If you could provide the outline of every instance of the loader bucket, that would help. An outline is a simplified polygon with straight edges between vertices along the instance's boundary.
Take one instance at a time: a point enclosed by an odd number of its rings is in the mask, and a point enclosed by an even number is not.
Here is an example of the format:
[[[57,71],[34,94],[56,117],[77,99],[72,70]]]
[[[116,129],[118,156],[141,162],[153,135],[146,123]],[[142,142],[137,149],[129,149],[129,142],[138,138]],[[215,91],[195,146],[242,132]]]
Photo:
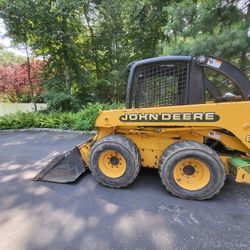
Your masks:
[[[78,148],[79,147],[76,147],[63,154],[58,155],[43,169],[32,179],[35,181],[46,181],[50,182],[63,183],[74,182],[80,175],[86,171],[86,167]]]

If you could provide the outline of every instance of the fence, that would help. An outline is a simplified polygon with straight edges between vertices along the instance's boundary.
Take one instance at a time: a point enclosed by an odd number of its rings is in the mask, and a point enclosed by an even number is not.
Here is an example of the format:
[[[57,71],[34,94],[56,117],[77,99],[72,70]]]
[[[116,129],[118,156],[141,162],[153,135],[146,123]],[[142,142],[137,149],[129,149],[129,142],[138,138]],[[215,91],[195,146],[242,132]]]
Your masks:
[[[34,104],[32,103],[1,103],[0,101],[0,116],[2,116],[8,114],[15,113],[19,111],[24,112],[30,112],[34,111]],[[46,104],[44,103],[38,103],[37,105],[37,109],[40,110],[44,110],[46,108]]]

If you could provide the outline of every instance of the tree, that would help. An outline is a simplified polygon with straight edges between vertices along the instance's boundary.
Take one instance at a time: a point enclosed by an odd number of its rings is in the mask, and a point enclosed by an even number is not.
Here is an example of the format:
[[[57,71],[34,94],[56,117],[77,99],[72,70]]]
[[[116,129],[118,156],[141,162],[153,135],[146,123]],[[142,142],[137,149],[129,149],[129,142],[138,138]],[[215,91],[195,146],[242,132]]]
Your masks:
[[[72,85],[78,74],[80,74],[82,64],[81,48],[82,41],[81,36],[82,31],[81,16],[86,1],[82,0],[70,1],[63,0],[57,1],[47,1],[39,0],[35,17],[35,21],[37,24],[36,33],[32,43],[32,46],[38,55],[44,56],[48,58],[48,65],[53,73],[57,75],[64,76],[64,82],[67,92],[70,93]]]
[[[207,1],[192,1],[185,0],[178,2],[174,2],[165,8],[166,13],[169,17],[169,21],[165,27],[165,33],[170,37],[169,41],[161,43],[161,47],[164,48],[164,54],[171,55],[188,55],[211,54],[225,58],[238,64],[242,70],[246,71],[246,66],[249,62],[249,58],[247,56],[250,46],[250,42],[248,33],[249,27],[249,0],[245,1],[228,0],[224,1],[211,0]]]
[[[100,83],[107,85],[111,85],[113,89],[110,93],[110,102],[116,101],[117,102],[124,100],[126,80],[125,81],[126,65],[130,62],[144,57],[156,56],[159,52],[157,45],[159,41],[164,39],[164,34],[162,28],[165,24],[167,18],[163,14],[163,8],[167,2],[162,0],[149,0],[137,1],[126,0],[122,1],[108,0],[38,0],[34,1],[30,0],[24,0],[14,1],[2,0],[0,13],[8,29],[8,33],[16,42],[23,43],[31,48],[35,54],[46,58],[48,62],[46,69],[47,77],[58,79],[64,84],[65,90],[68,94],[72,94],[81,98],[84,102],[101,98],[101,100],[107,100],[106,96],[102,96],[101,92],[96,96],[96,89],[100,87]]]
[[[241,2],[242,4],[242,6],[240,6],[241,11],[245,14],[243,20],[245,28],[245,42],[246,46],[242,49],[241,54],[240,63],[240,67],[243,71],[248,72],[250,71],[250,69],[246,67],[249,62],[249,58],[250,42],[250,36],[249,32],[250,28],[250,1],[248,0],[246,0]]]
[[[166,24],[168,20],[168,17],[163,9],[170,3],[175,1],[157,0],[145,0],[143,1],[137,1],[136,5],[132,9],[129,31],[130,37],[132,41],[132,47],[136,56],[137,56],[136,60],[145,58],[148,58],[158,56],[163,50],[157,45],[161,42],[166,40],[166,36],[163,29]]]
[[[91,62],[95,61],[95,66],[96,78],[94,75],[95,87],[101,84],[109,82],[113,85],[111,92],[113,96],[109,101],[123,101],[125,96],[127,76],[127,65],[131,62],[140,59],[155,56],[159,53],[157,45],[160,40],[163,39],[164,35],[162,28],[165,24],[166,18],[163,14],[163,9],[165,1],[158,0],[142,1],[124,1],[106,0],[90,6],[85,14],[88,26],[88,33],[91,38],[90,44],[84,48],[85,57]]]
[[[28,44],[30,43],[32,36],[32,31],[34,28],[34,23],[32,20],[32,12],[26,10],[31,10],[35,9],[36,5],[35,1],[1,1],[0,16],[4,19],[7,29],[8,35],[13,39],[14,43],[22,44],[25,49],[26,53],[26,59],[27,75],[30,93],[31,100],[34,105],[35,111],[37,111],[36,103],[34,97],[34,88],[31,79],[31,72],[30,57],[28,48]]]
[[[26,97],[29,96],[29,86],[31,81],[33,88],[34,98],[39,96],[42,91],[41,81],[42,83],[42,77],[41,73],[44,66],[44,62],[37,60],[30,62],[30,74],[28,78],[27,70],[28,72],[27,64],[15,64],[7,66],[0,66],[0,97],[5,100],[13,102],[26,102],[31,99]]]
[[[53,83],[60,85],[60,100],[71,100],[72,96],[84,103],[91,101],[114,102],[120,102],[124,100],[126,87],[127,73],[126,67],[128,63],[137,60],[162,55],[185,55],[214,54],[234,62],[240,66],[243,71],[248,72],[249,56],[249,38],[248,34],[249,24],[249,0],[229,0],[223,1],[211,0],[207,1],[201,0],[182,0],[178,1],[168,0],[126,0],[122,1],[110,0],[17,0],[13,1],[1,0],[0,5],[0,15],[4,20],[9,34],[16,43],[22,43],[27,47],[31,48],[33,54],[45,58],[47,62],[45,69],[46,84],[45,91],[49,92],[53,90]],[[28,67],[30,55],[28,55],[26,62]],[[55,95],[49,95],[52,103]],[[32,93],[32,84],[29,89]]]

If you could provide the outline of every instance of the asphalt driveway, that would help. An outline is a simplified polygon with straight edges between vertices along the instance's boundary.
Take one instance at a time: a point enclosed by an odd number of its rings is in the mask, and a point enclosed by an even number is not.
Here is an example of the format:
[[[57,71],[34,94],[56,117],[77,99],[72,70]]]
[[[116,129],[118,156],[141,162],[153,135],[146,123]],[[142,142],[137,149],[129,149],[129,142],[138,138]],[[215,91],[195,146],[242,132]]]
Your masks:
[[[223,189],[214,199],[206,201],[192,201],[176,198],[167,193],[160,182],[157,171],[153,170],[142,169],[136,181],[129,188],[118,190],[104,187],[95,181],[89,172],[82,177],[76,184],[57,184],[42,182],[34,182],[30,179],[58,152],[62,152],[87,139],[85,135],[70,133],[42,132],[0,133],[0,250],[59,249],[181,249],[250,249],[250,186],[235,183],[228,179]]]

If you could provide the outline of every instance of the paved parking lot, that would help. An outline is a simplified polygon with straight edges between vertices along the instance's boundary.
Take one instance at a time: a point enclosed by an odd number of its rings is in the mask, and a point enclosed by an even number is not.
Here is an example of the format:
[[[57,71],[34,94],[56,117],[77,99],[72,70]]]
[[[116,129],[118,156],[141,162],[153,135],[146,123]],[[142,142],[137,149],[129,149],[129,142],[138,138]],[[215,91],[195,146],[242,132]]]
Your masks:
[[[206,201],[192,201],[179,199],[172,196],[165,191],[155,170],[142,169],[136,181],[126,189],[118,190],[104,187],[97,183],[90,173],[85,174],[80,180],[73,184],[58,184],[42,182],[34,182],[30,179],[48,162],[55,153],[64,151],[85,140],[88,136],[71,133],[41,132],[25,132],[5,133],[1,132],[0,137],[0,250],[59,249],[181,249],[250,249],[250,186],[234,183],[231,179],[227,181],[221,192],[214,199]]]

